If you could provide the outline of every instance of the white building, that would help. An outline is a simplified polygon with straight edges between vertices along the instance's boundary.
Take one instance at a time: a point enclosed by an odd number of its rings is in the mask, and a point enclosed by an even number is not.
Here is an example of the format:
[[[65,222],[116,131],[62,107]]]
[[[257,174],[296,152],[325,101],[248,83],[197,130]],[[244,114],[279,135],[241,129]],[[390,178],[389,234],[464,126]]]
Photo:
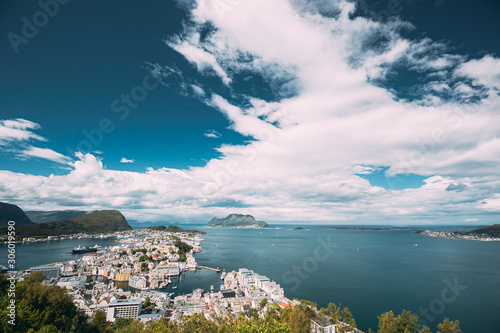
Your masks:
[[[70,277],[64,277],[60,278],[56,285],[67,289],[76,289],[85,288],[86,276],[72,276]]]
[[[106,319],[109,321],[114,322],[116,318],[138,318],[142,304],[140,299],[116,299],[111,301],[108,306]]]

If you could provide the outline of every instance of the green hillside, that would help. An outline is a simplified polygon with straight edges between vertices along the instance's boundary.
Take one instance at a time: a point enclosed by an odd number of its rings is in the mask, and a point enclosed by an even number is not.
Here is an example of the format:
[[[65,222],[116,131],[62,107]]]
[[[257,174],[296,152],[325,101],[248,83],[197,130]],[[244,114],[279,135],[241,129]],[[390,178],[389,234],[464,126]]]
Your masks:
[[[124,216],[118,210],[104,210],[68,219],[20,227],[16,228],[16,234],[19,238],[28,237],[36,237],[57,236],[67,234],[86,233],[90,234],[109,233],[117,231],[123,231],[132,229],[127,222]],[[5,229],[4,229],[1,234],[5,234]]]
[[[470,232],[466,233],[468,234],[473,235],[487,235],[491,237],[500,237],[500,224],[496,224],[489,226],[479,227]]]
[[[178,232],[193,233],[206,234],[206,232],[195,230],[185,230],[179,227],[174,225],[170,225],[167,227],[163,225],[159,225],[155,226],[151,226],[146,229],[163,231],[172,232]]]
[[[20,207],[11,204],[0,202],[0,227],[4,227],[7,226],[9,221],[15,221],[16,228],[17,227],[26,225],[30,225],[34,224],[23,211]]]
[[[57,210],[55,211],[25,211],[26,215],[35,223],[40,223],[49,222],[68,219],[90,213],[88,211],[70,210]]]

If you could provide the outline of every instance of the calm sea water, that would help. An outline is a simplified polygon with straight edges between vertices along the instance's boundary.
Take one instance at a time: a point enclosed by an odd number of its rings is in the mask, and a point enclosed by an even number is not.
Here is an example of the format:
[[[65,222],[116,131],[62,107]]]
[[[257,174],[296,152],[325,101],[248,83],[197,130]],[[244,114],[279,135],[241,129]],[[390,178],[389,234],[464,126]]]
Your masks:
[[[373,230],[349,230],[331,229],[325,226],[308,226],[306,231],[296,231],[287,225],[277,229],[247,230],[231,229],[211,229],[195,226],[208,232],[202,245],[204,250],[196,255],[199,264],[229,271],[244,267],[266,276],[281,284],[287,297],[312,300],[325,308],[330,301],[350,308],[361,330],[376,329],[378,322],[377,316],[392,309],[397,315],[404,309],[413,311],[425,319],[433,331],[437,331],[436,326],[445,317],[460,320],[463,332],[499,333],[500,327],[500,242],[484,242],[461,240],[441,239],[414,234],[409,229]],[[71,240],[17,246],[18,269],[52,262],[70,260],[82,256],[66,254],[72,248],[79,245],[85,246],[97,244],[104,246],[116,244],[109,240]],[[212,284],[218,291],[221,284],[220,275],[211,271],[199,270],[173,280],[176,290],[169,286],[167,291],[179,294],[188,293],[198,286],[208,291]],[[6,246],[0,246],[0,263],[6,265]]]

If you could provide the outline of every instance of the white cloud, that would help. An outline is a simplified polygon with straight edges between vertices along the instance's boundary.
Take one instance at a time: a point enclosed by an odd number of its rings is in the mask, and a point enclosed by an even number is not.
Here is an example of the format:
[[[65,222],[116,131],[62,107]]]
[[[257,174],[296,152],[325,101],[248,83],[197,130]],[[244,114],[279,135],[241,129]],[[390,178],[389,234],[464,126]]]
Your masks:
[[[37,124],[28,120],[17,118],[19,119],[0,120],[0,146],[4,145],[10,142],[15,142],[32,140],[43,141],[47,141],[46,139],[32,132],[31,130],[35,130],[41,127]]]
[[[132,159],[128,159],[124,157],[122,157],[120,161],[120,163],[130,163],[130,164],[135,162],[136,161]]]
[[[471,60],[461,65],[457,72],[459,74],[468,76],[474,79],[476,82],[489,88],[493,88],[500,91],[500,60],[488,55],[478,60]]]
[[[204,133],[205,138],[206,137],[211,138],[220,138],[222,135],[218,132],[214,130],[210,130]]]
[[[143,173],[108,170],[94,155],[80,155],[69,175],[41,177],[2,171],[0,175],[0,187],[19,198],[25,198],[31,209],[42,204],[60,207],[84,205],[90,209],[115,207],[124,211],[128,217],[145,219],[163,214],[202,219],[234,212],[248,213],[267,221],[382,221],[435,223],[461,221],[475,215],[484,222],[493,220],[499,211],[500,183],[497,168],[500,161],[499,96],[491,93],[473,103],[454,98],[447,100],[439,95],[449,91],[472,97],[477,95],[477,88],[458,77],[465,76],[491,88],[496,87],[496,76],[488,76],[488,70],[495,74],[497,59],[465,62],[464,57],[448,54],[443,46],[428,39],[412,41],[402,38],[397,32],[404,22],[376,22],[360,17],[350,18],[356,4],[345,1],[331,2],[332,11],[340,14],[325,17],[311,10],[305,10],[301,2],[255,0],[239,2],[223,11],[210,0],[198,0],[191,8],[191,16],[184,33],[169,40],[168,45],[180,53],[199,70],[200,74],[215,73],[228,88],[228,92],[207,93],[203,90],[203,101],[227,116],[233,130],[250,139],[242,145],[223,145],[217,149],[221,156],[211,160],[204,166],[182,170],[162,168],[150,169]],[[396,93],[380,84],[390,79],[390,73],[402,65],[419,75],[444,79],[419,88],[425,93],[417,102],[399,99]],[[387,175],[403,177],[411,172],[427,177],[422,188],[394,190],[371,186],[368,181],[356,175],[373,173],[381,167],[388,167]],[[232,84],[240,73],[262,77],[276,92],[272,103],[249,93],[239,94]],[[446,190],[450,184],[463,184],[464,191]],[[189,84],[197,81],[191,78],[185,78]],[[191,86],[195,95],[202,92]],[[208,27],[214,28],[207,33],[201,34]]]
[[[63,164],[72,164],[72,159],[59,153],[47,148],[41,148],[32,146],[28,146],[27,148],[17,153],[21,156],[26,157],[33,157],[40,158],[44,159]]]
[[[166,43],[185,57],[191,62],[195,64],[200,71],[205,71],[209,69],[213,70],[222,80],[226,85],[230,84],[231,80],[227,74],[217,61],[215,57],[211,54],[202,49],[195,46],[186,41],[181,41],[177,38],[173,38],[172,41]]]

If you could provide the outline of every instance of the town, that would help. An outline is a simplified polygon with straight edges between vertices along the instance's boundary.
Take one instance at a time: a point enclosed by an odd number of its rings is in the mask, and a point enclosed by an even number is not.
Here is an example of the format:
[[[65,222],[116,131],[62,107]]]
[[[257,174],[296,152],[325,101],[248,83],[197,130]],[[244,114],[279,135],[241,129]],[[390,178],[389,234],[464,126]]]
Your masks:
[[[198,234],[190,232],[167,232],[163,230],[140,229],[118,232],[106,236],[117,238],[117,245],[104,248],[93,247],[75,251],[91,252],[76,260],[34,267],[20,273],[19,279],[40,271],[47,279],[42,283],[57,286],[67,289],[77,307],[91,318],[99,311],[105,312],[107,322],[112,324],[119,318],[129,318],[136,319],[145,324],[163,318],[175,322],[199,312],[209,320],[228,314],[236,316],[242,314],[247,316],[250,309],[256,309],[259,316],[264,318],[266,312],[278,307],[289,308],[299,304],[299,300],[291,300],[285,297],[283,288],[277,283],[264,276],[242,267],[237,271],[221,272],[219,268],[199,266],[195,259],[194,255],[202,250],[201,243],[204,239]],[[221,274],[222,285],[218,291],[212,286],[209,291],[196,288],[191,294],[177,295],[163,291],[175,278],[197,269],[209,269]],[[317,316],[311,323],[311,332],[335,332],[336,327],[341,326],[344,330],[361,332],[342,322],[334,322],[323,316]],[[85,238],[90,235],[76,235]]]

